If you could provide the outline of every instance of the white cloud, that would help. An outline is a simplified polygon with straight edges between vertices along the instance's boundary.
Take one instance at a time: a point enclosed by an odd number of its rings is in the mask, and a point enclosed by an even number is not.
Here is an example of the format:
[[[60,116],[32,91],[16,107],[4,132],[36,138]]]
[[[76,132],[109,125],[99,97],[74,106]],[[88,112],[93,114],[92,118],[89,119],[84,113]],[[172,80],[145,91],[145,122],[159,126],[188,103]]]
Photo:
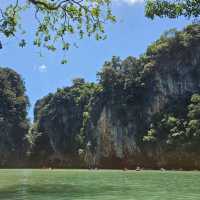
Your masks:
[[[46,72],[47,70],[47,66],[43,64],[44,65],[40,65],[38,68],[39,71],[42,72]]]
[[[113,2],[120,4],[125,3],[131,5],[133,5],[138,3],[142,3],[145,1],[143,0],[113,0]]]
[[[41,65],[37,67],[35,65],[34,70],[36,70],[42,73],[45,72],[47,72],[47,68],[49,68],[44,64]]]

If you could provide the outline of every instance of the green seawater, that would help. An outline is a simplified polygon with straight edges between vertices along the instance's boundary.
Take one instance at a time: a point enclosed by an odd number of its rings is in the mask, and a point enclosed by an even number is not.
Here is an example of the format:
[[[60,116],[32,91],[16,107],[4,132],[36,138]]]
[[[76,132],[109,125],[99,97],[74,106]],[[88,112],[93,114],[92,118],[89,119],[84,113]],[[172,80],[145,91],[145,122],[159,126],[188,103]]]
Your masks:
[[[0,200],[200,200],[200,172],[184,172],[166,171],[162,172],[160,171],[126,171],[100,170],[96,171],[88,170],[0,170]]]

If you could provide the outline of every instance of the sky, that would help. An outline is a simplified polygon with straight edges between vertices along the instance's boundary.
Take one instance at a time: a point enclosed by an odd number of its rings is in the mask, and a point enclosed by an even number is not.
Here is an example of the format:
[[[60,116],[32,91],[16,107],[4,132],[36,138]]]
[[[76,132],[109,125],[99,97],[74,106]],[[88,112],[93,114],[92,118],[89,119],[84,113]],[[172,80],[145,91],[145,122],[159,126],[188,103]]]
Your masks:
[[[89,38],[76,41],[79,47],[70,49],[67,54],[68,64],[66,65],[61,65],[60,62],[62,58],[62,52],[52,53],[44,53],[41,58],[38,54],[38,50],[31,45],[33,34],[31,13],[26,13],[24,19],[23,23],[27,25],[28,29],[28,45],[24,49],[19,48],[14,40],[9,41],[0,52],[0,66],[14,69],[22,76],[25,82],[26,92],[29,98],[31,105],[29,112],[29,117],[33,119],[33,108],[36,101],[51,92],[55,92],[57,88],[69,86],[74,78],[81,77],[85,78],[86,81],[96,81],[96,74],[101,68],[103,64],[106,60],[110,60],[114,56],[119,56],[123,59],[129,56],[133,56],[137,57],[146,51],[147,46],[157,39],[165,31],[172,28],[176,28],[180,30],[190,22],[187,19],[181,18],[171,20],[166,18],[156,18],[153,20],[147,19],[144,15],[144,4],[143,0],[113,0],[113,12],[117,19],[117,23],[113,24],[109,24],[105,27],[108,37],[105,41],[97,41],[93,38]]]

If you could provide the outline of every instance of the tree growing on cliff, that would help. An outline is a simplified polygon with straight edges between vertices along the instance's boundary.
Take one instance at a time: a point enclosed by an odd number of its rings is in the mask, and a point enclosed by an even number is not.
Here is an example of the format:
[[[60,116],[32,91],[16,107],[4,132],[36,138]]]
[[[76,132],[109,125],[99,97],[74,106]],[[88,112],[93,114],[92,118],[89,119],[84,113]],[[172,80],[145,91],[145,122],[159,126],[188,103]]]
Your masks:
[[[25,31],[24,16],[22,16],[22,12],[28,10],[34,17],[36,24],[35,36],[33,40],[33,44],[37,47],[43,47],[53,52],[60,48],[64,51],[68,50],[71,44],[69,41],[70,35],[78,35],[81,39],[85,36],[94,36],[98,40],[105,39],[106,37],[104,29],[104,25],[106,21],[114,22],[115,18],[112,14],[110,7],[111,1],[109,0],[29,0],[25,1],[21,0],[13,0],[7,2],[0,5],[0,35],[2,36],[0,42],[0,48],[4,48],[4,43],[3,41],[7,38],[16,37],[20,37],[19,46],[23,48],[26,44],[26,40],[24,38]],[[66,62],[62,60],[63,64]]]
[[[156,16],[161,17],[178,18],[176,17],[183,16],[189,18],[196,18],[200,16],[200,1],[198,0],[147,0],[147,2],[145,8],[145,12],[146,16],[152,19]]]
[[[188,107],[188,125],[187,129],[189,137],[190,137],[193,142],[194,143],[198,145],[200,140],[200,95],[198,94],[194,94],[191,98],[191,103]]]
[[[5,164],[13,156],[18,156],[25,152],[25,139],[24,139],[29,127],[29,123],[27,117],[27,110],[29,103],[27,96],[25,94],[25,88],[24,83],[22,79],[19,74],[12,70],[7,68],[0,68],[0,166]]]

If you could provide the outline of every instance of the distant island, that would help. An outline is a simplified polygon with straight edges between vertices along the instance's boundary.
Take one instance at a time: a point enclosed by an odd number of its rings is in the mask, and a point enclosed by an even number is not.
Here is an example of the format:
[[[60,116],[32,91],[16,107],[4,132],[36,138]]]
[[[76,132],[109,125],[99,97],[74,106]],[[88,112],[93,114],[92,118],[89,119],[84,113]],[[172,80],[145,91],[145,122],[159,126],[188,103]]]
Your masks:
[[[23,167],[44,168],[52,167],[59,168],[99,168],[122,169],[136,169],[137,167],[151,169],[200,169],[200,24],[193,24],[186,27],[183,31],[171,30],[167,31],[156,41],[148,47],[146,52],[138,58],[128,57],[124,60],[114,57],[103,65],[102,69],[97,75],[98,83],[88,83],[82,78],[74,78],[72,86],[58,89],[56,93],[51,93],[36,102],[34,109],[34,123],[28,121],[27,110],[29,103],[23,80],[18,73],[8,68],[0,68],[0,168]]]

